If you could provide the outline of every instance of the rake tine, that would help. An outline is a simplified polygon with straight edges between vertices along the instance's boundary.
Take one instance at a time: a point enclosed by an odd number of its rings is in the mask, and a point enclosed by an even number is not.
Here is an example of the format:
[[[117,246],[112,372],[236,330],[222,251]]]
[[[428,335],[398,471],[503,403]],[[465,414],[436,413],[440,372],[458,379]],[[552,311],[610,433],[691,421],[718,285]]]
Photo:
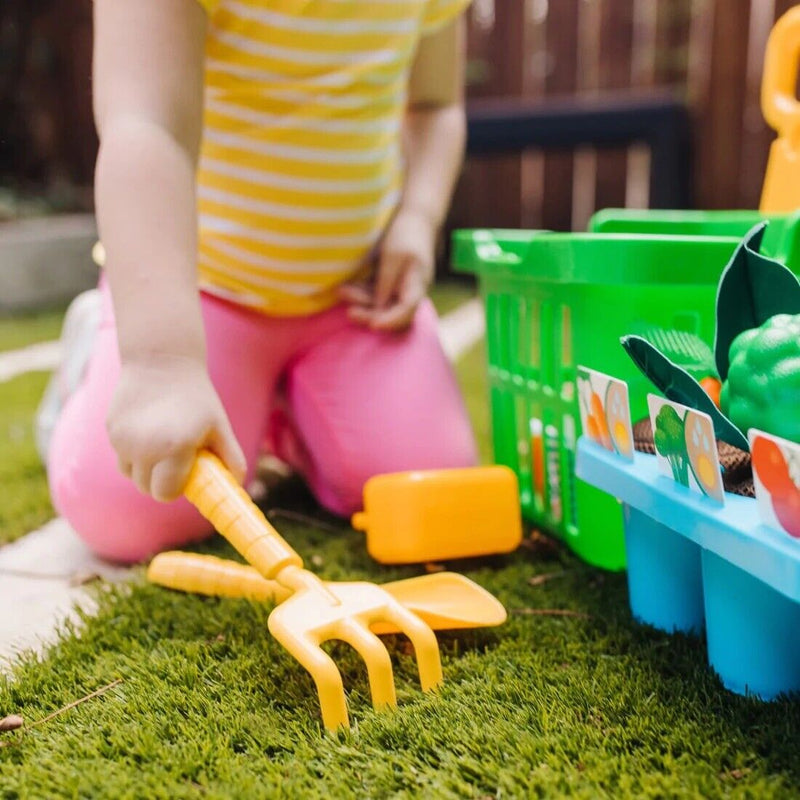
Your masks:
[[[383,618],[395,624],[403,634],[407,636],[414,647],[420,678],[421,687],[425,692],[433,689],[443,681],[443,677],[439,647],[435,634],[431,628],[410,611],[398,604],[394,604],[384,612]]]
[[[335,637],[351,645],[363,659],[367,668],[372,701],[374,708],[395,707],[397,703],[390,656],[380,639],[361,623],[349,619],[341,622],[337,627]]]
[[[268,622],[271,633],[310,674],[316,685],[319,698],[324,727],[329,731],[333,731],[340,727],[349,727],[349,722],[345,694],[341,675],[333,660],[321,648],[319,644],[304,636],[298,636],[289,628],[281,624],[275,624],[271,616]]]

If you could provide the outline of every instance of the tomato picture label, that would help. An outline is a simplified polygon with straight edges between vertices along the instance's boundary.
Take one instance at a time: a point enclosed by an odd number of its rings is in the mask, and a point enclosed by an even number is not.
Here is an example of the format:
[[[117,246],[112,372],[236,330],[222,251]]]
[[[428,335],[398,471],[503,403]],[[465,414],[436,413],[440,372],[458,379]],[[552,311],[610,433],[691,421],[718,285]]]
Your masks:
[[[765,525],[781,530],[793,537],[800,538],[800,489],[797,484],[800,473],[800,445],[755,429],[750,429],[749,433],[755,490],[760,517]]]

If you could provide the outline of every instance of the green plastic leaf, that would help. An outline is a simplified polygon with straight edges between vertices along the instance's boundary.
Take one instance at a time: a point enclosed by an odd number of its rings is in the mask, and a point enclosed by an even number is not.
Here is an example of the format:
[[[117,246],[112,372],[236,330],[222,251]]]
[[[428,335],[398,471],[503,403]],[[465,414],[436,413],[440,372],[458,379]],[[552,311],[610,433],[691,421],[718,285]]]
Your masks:
[[[718,374],[723,381],[727,378],[730,362],[729,350],[734,339],[743,331],[757,327],[776,314],[800,314],[800,282],[785,265],[758,253],[767,223],[761,223],[750,231],[737,248],[721,276],[716,301],[716,328],[714,351]]]
[[[653,325],[638,325],[628,332],[640,336],[646,339],[675,364],[682,368],[693,377],[698,380],[710,376],[717,377],[716,364],[712,348],[702,339],[698,335],[685,331],[663,328]]]
[[[749,446],[746,436],[721,412],[698,382],[683,369],[672,362],[648,341],[640,336],[630,335],[621,338],[621,343],[638,368],[667,399],[708,414],[712,421],[716,438],[745,451],[749,452]]]

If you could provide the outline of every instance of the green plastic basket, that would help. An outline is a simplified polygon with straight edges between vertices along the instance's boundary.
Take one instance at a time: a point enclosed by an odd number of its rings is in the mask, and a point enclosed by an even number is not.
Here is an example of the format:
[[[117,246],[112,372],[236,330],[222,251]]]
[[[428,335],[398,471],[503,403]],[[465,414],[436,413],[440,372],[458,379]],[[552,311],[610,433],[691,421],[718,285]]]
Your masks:
[[[633,419],[647,415],[646,395],[652,388],[619,345],[619,337],[648,324],[695,333],[710,343],[714,333],[714,303],[718,278],[740,240],[740,235],[718,236],[617,233],[562,234],[538,231],[496,230],[467,230],[454,233],[452,257],[455,270],[476,273],[486,312],[489,386],[495,460],[514,469],[519,477],[523,512],[530,521],[563,537],[574,550],[589,563],[609,569],[622,569],[625,563],[621,507],[614,499],[574,477],[574,454],[581,423],[575,384],[576,366],[583,365],[620,377],[629,383]]]
[[[762,251],[788,265],[797,264],[800,260],[800,213],[789,215],[764,215],[754,210],[725,210],[713,211],[604,209],[594,214],[589,223],[588,230],[595,233],[630,233],[664,235],[733,236],[741,238],[755,225],[766,220],[769,224],[762,243]]]

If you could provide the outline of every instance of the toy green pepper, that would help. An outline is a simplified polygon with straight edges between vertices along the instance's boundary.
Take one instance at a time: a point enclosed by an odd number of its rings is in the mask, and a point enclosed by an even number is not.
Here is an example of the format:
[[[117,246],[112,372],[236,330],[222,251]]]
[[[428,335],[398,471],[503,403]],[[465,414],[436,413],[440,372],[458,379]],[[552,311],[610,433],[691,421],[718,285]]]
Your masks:
[[[756,428],[800,443],[800,315],[778,314],[769,318],[759,327],[746,330],[737,335],[729,349],[729,372],[721,390],[720,408],[742,432]]]

